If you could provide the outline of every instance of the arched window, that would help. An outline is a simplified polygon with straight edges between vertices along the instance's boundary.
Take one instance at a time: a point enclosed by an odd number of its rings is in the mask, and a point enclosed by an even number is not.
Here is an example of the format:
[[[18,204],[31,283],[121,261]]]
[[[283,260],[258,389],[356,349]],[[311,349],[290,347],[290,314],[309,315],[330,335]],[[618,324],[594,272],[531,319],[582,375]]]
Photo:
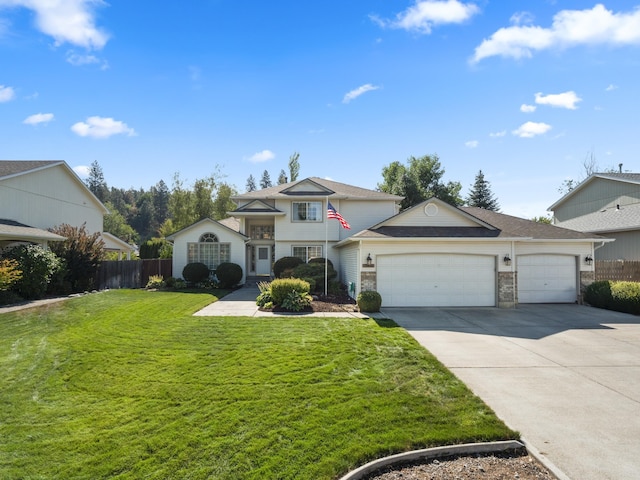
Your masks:
[[[230,261],[230,243],[219,243],[218,237],[213,233],[208,232],[200,235],[198,242],[190,242],[187,244],[188,252],[188,262],[192,263],[196,262],[203,263],[208,266],[210,270],[215,270],[219,264]]]
[[[216,235],[212,233],[204,233],[204,234],[200,236],[199,242],[202,243],[217,243],[218,239]]]

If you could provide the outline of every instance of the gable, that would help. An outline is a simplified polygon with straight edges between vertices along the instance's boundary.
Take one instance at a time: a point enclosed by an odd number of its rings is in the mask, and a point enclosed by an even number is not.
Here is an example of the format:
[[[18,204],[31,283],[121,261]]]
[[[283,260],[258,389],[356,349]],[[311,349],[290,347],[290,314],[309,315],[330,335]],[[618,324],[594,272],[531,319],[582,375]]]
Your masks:
[[[281,193],[288,195],[304,196],[308,195],[312,196],[319,195],[326,196],[335,193],[334,191],[327,188],[310,179],[306,179],[296,183],[289,187],[282,190]]]
[[[242,212],[245,213],[270,213],[272,214],[281,213],[278,209],[261,200],[254,200],[240,206],[233,211],[234,214]]]
[[[201,234],[208,233],[214,233],[218,238],[220,242],[231,242],[244,241],[247,237],[223,224],[210,218],[206,218],[166,237],[167,240],[177,242],[197,242]]]
[[[402,212],[374,227],[387,227],[482,227],[494,230],[490,226],[474,218],[462,211],[443,202],[436,199],[431,199],[424,202]]]

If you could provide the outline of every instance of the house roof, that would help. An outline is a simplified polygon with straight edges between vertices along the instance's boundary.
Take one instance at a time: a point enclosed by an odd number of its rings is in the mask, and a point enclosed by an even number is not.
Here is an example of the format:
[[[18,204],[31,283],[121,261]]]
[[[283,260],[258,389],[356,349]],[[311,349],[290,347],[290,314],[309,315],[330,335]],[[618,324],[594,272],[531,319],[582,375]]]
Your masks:
[[[48,231],[26,225],[12,220],[4,219],[0,219],[0,239],[4,240],[19,241],[61,241],[66,239],[64,237]]]
[[[342,244],[352,240],[403,238],[480,239],[513,239],[530,241],[535,240],[545,241],[552,240],[558,241],[571,240],[599,241],[608,239],[592,234],[528,220],[476,207],[454,207],[432,198],[414,207],[419,209],[430,202],[436,202],[441,206],[457,213],[460,217],[475,219],[476,226],[464,226],[440,225],[434,224],[422,226],[410,225],[404,226],[398,225],[398,221],[391,222],[392,219],[397,219],[407,212],[406,210],[368,229],[363,230],[339,243]]]
[[[246,235],[239,233],[239,222],[235,219],[226,219],[219,221],[209,218],[205,218],[180,230],[166,237],[167,240],[172,241],[179,235],[200,225],[204,223],[211,223],[219,226],[231,232],[245,240],[249,238]]]
[[[578,217],[557,223],[558,226],[570,229],[603,234],[613,232],[636,230],[640,230],[640,204],[631,204],[627,205],[620,205],[619,208],[615,207],[607,208]]]
[[[118,237],[108,232],[101,232],[100,235],[104,243],[104,248],[107,250],[114,250],[128,252],[135,252],[136,248]]]
[[[562,197],[547,209],[549,211],[553,211],[581,190],[598,179],[610,180],[620,182],[640,185],[640,173],[594,173],[569,192]]]
[[[401,201],[403,197],[386,193],[354,186],[318,177],[310,177],[304,179],[246,193],[232,197],[234,201],[257,199],[262,200],[288,198],[295,196],[301,197],[308,196],[330,196],[333,198],[338,197],[346,199],[389,200]],[[309,186],[309,190],[304,190],[305,185]]]
[[[32,172],[49,168],[56,166],[62,166],[72,179],[82,188],[83,188],[104,214],[109,214],[108,210],[104,205],[91,191],[72,169],[62,160],[43,161],[29,160],[0,160],[0,181],[13,177],[26,174]]]

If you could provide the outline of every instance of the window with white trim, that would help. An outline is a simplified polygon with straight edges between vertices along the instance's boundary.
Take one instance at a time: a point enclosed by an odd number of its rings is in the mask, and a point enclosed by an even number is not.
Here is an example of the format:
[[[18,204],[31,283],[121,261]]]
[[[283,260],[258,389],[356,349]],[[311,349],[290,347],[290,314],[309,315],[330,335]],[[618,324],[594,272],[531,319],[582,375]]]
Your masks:
[[[312,258],[322,257],[322,246],[292,246],[292,256],[297,257],[304,261],[306,263]]]
[[[322,202],[318,201],[311,201],[309,202],[292,202],[292,220],[295,222],[322,222],[323,218],[322,213]]]
[[[211,270],[215,270],[220,263],[230,262],[230,243],[220,243],[216,235],[212,233],[206,233],[201,235],[198,242],[190,242],[187,244],[188,252],[187,259],[189,263],[204,263]]]

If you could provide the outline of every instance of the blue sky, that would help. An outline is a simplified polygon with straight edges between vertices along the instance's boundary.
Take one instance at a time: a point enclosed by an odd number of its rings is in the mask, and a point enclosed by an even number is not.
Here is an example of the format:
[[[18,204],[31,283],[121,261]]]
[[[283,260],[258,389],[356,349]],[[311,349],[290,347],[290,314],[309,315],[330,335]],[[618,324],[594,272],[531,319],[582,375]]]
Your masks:
[[[415,156],[438,153],[447,180],[461,181],[465,197],[479,169],[483,171],[504,213],[528,218],[543,214],[559,197],[558,189],[565,179],[584,177],[583,160],[592,155],[601,169],[614,168],[637,172],[640,140],[640,4],[621,0],[603,4],[573,1],[500,2],[496,1],[336,0],[273,1],[191,0],[186,2],[71,0],[0,0],[0,159],[63,159],[79,173],[97,159],[110,186],[148,188],[162,178],[169,186],[176,171],[188,183],[212,174],[218,165],[228,181],[242,193],[250,173],[258,180],[266,168],[274,182],[293,152],[300,152],[301,177],[317,176],[375,189],[385,165]]]

